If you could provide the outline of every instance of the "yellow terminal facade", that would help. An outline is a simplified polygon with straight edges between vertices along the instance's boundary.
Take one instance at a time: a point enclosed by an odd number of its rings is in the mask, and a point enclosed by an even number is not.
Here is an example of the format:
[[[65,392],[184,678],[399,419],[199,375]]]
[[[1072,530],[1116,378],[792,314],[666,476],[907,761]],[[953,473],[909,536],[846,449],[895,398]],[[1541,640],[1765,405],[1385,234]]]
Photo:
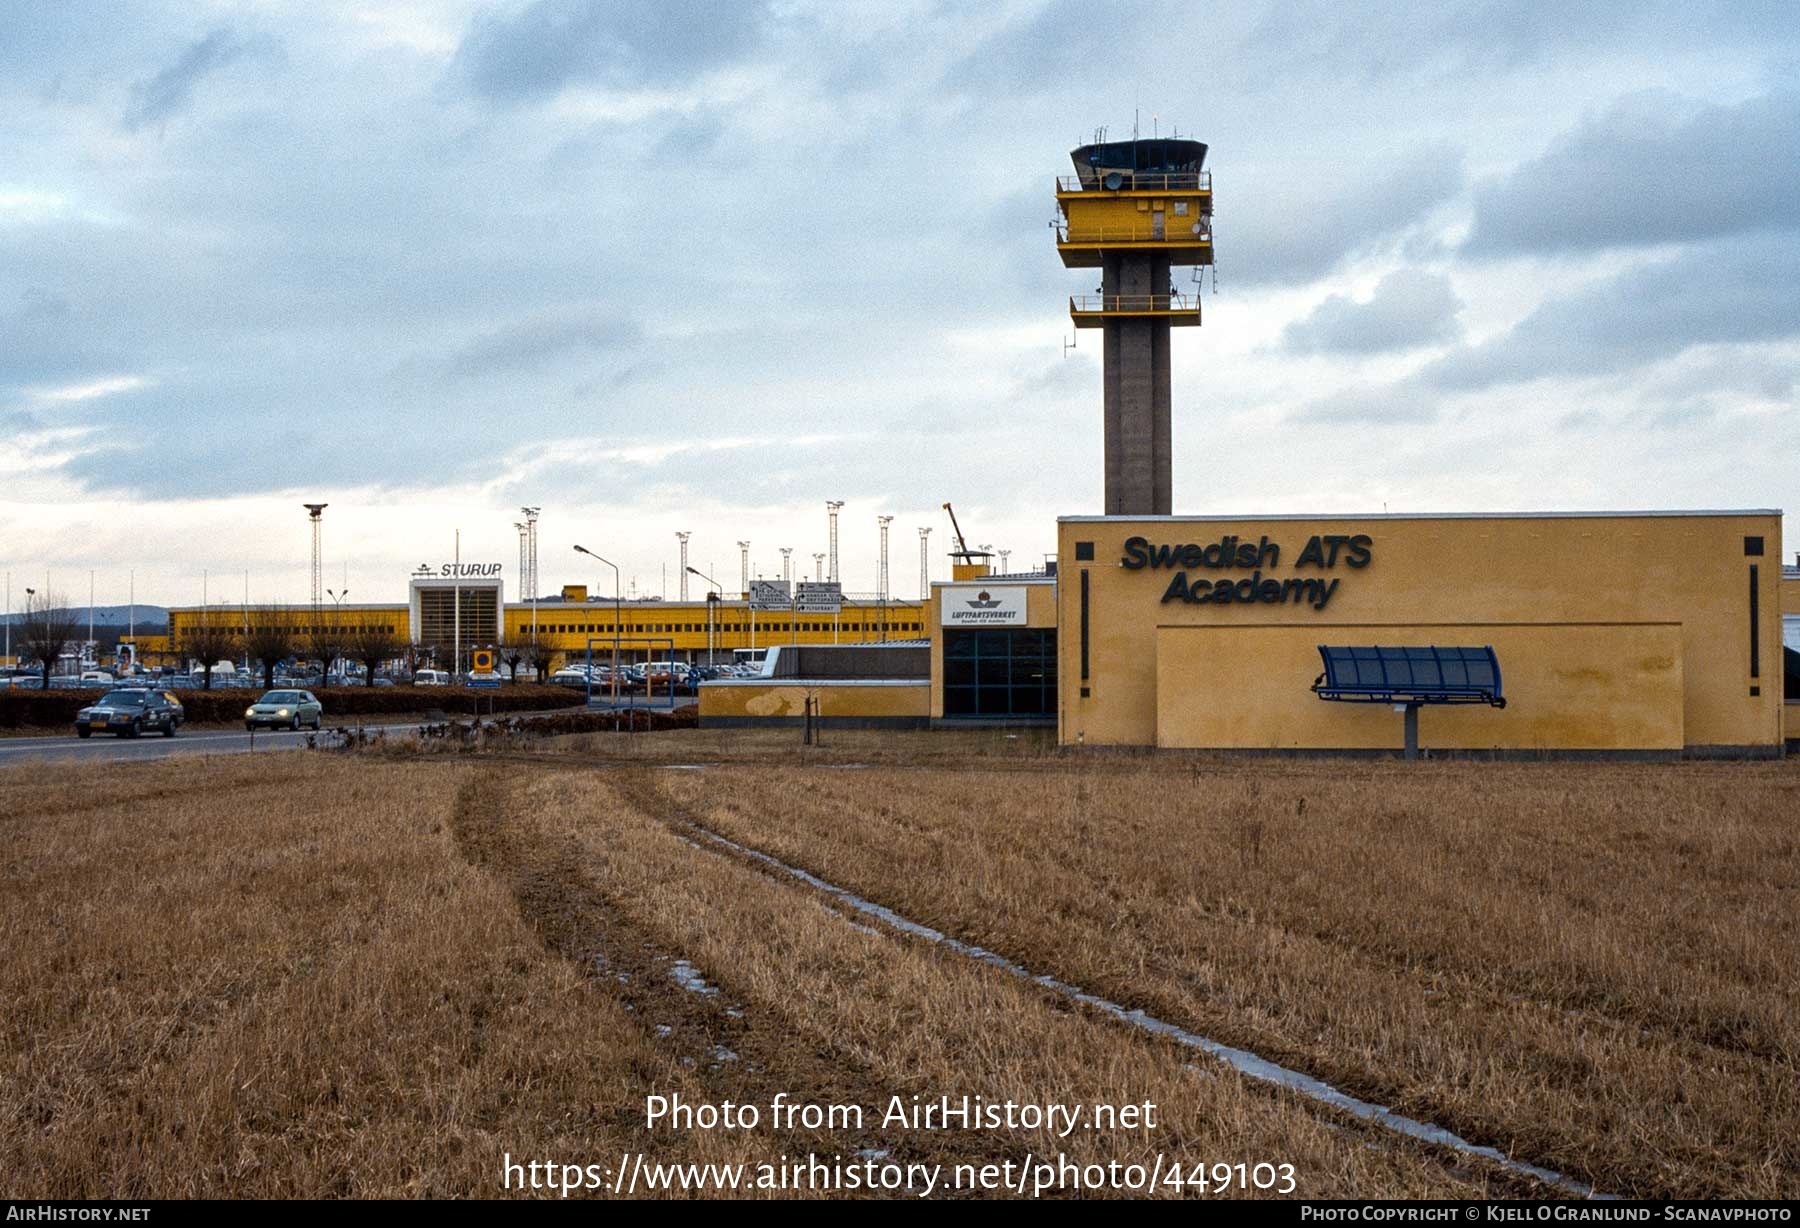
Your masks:
[[[306,606],[228,605],[171,608],[169,635],[136,637],[139,660],[148,665],[177,662],[201,621],[241,640],[247,630],[271,622],[286,628],[296,642],[296,655],[305,659],[316,625],[345,643],[369,634],[392,637],[401,656],[407,649],[450,669],[459,645],[464,666],[472,649],[536,643],[544,651],[546,671],[586,658],[591,640],[610,662],[615,635],[620,640],[620,660],[732,661],[734,657],[780,645],[876,644],[923,635],[923,609],[919,601],[846,602],[838,615],[751,611],[744,597],[714,601],[614,601],[590,596],[583,586],[567,586],[559,599],[505,603],[499,579],[450,582],[413,580],[410,603],[321,605],[316,614]]]

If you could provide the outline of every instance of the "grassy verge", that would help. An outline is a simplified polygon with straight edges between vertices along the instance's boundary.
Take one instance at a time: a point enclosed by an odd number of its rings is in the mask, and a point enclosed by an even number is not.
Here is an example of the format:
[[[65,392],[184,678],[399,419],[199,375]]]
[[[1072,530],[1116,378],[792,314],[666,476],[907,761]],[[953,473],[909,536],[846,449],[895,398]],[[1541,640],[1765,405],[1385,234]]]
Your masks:
[[[1800,1190],[1800,986],[1792,974],[1800,948],[1800,772],[1785,764],[1614,766],[1043,760],[1022,772],[965,760],[954,769],[726,766],[709,772],[657,772],[649,805],[681,813],[925,922],[1194,1029],[1259,1051],[1508,1151],[1622,1193],[1790,1197]]]

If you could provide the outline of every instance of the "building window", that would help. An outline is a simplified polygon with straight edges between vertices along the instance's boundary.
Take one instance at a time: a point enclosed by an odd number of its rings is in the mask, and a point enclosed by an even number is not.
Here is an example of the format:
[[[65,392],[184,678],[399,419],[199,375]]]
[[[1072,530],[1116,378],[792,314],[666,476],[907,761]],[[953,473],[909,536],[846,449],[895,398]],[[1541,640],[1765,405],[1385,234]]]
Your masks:
[[[953,630],[944,631],[944,715],[947,719],[964,718],[1012,719],[1053,719],[1056,709],[1056,631],[1048,628]]]

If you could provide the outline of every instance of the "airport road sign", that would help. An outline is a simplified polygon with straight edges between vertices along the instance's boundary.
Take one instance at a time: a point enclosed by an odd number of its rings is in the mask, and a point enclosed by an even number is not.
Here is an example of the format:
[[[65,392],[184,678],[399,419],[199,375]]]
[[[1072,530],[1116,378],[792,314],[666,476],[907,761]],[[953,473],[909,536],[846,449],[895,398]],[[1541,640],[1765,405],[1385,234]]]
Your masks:
[[[805,613],[839,613],[842,606],[842,591],[840,582],[802,582],[797,585],[794,602],[794,610]]]
[[[792,608],[792,601],[786,583],[774,581],[755,580],[750,583],[749,602],[750,609],[757,611],[784,611]]]

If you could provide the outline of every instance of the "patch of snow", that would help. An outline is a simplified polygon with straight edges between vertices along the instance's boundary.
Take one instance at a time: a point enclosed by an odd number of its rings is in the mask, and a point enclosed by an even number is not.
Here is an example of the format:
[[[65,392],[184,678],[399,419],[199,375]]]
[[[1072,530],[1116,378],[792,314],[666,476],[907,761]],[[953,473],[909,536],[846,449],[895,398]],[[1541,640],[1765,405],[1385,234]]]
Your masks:
[[[705,996],[717,995],[718,991],[716,987],[710,985],[698,971],[686,960],[677,960],[671,965],[670,976],[679,985],[686,990]]]
[[[1474,1144],[1444,1127],[1410,1118],[1384,1107],[1356,1098],[1319,1079],[1182,1028],[1136,1009],[1132,1010],[1049,975],[1036,974],[1004,956],[919,923],[762,852],[697,827],[697,833],[726,848],[785,873],[896,929],[1002,970],[1103,1013],[1150,1034],[1167,1038],[1215,1057],[1248,1078],[1277,1086],[1394,1132],[1488,1160],[1506,1170],[1525,1175],[1584,1198],[1601,1197],[1589,1185],[1551,1170],[1509,1157],[1492,1147]]]

